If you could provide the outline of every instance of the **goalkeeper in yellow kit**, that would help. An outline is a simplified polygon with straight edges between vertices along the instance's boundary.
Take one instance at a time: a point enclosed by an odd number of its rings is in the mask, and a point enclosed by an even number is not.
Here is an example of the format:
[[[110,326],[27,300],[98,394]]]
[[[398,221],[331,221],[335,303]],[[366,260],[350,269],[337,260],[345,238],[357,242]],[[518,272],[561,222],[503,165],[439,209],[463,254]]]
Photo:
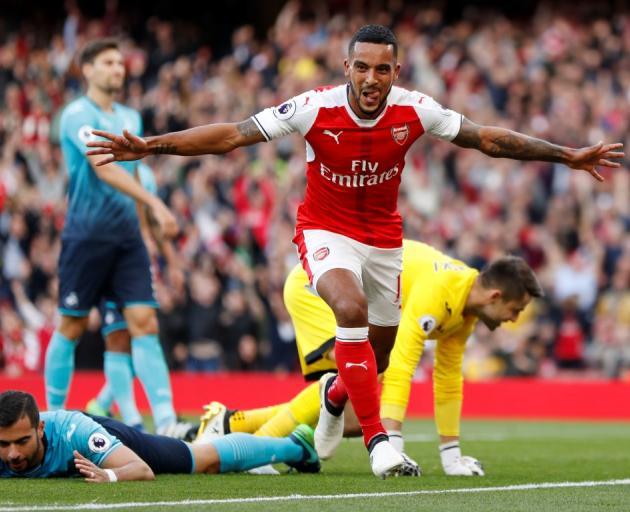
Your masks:
[[[494,261],[481,273],[425,244],[405,240],[403,247],[403,269],[401,286],[403,313],[388,367],[384,374],[381,401],[381,417],[392,442],[401,453],[404,447],[401,430],[408,402],[412,378],[423,352],[426,339],[436,339],[435,359],[433,376],[435,420],[440,440],[440,452],[443,469],[449,475],[483,475],[483,470],[476,459],[460,455],[459,434],[463,387],[462,364],[466,341],[479,319],[492,331],[503,322],[515,320],[532,298],[542,296],[542,290],[533,272],[521,258],[509,256]],[[300,423],[316,425],[320,408],[320,389],[324,389],[336,370],[334,355],[335,319],[329,307],[310,290],[307,274],[297,265],[285,280],[284,299],[294,325],[302,372],[307,381],[317,380],[287,403],[248,411],[228,410],[219,402],[212,402],[206,409],[199,432],[200,437],[239,431],[268,436],[285,436]],[[361,430],[350,407],[346,407],[344,435],[359,435]],[[325,458],[332,456],[331,452],[320,457]]]

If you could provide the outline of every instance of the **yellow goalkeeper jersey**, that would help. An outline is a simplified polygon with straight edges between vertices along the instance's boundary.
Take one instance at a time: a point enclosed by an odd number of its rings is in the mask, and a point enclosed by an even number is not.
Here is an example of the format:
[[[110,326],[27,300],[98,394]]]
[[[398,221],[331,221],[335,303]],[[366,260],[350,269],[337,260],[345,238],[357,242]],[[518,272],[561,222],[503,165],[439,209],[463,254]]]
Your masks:
[[[443,435],[459,435],[463,380],[462,373],[463,356],[466,342],[478,319],[472,316],[464,317],[463,312],[470,291],[479,272],[425,244],[405,240],[403,254],[402,300],[403,310],[395,344],[390,357],[390,363],[384,375],[381,402],[381,417],[403,421],[408,403],[412,378],[419,362],[427,339],[435,339],[436,344],[433,381],[436,421],[439,433]]]
[[[403,247],[402,299],[403,312],[396,342],[403,338],[422,339],[435,339],[449,337],[455,334],[461,335],[462,328],[468,329],[470,323],[474,324],[463,317],[462,313],[470,290],[479,272],[469,267],[462,262],[454,259],[428,245],[419,242],[404,240]]]

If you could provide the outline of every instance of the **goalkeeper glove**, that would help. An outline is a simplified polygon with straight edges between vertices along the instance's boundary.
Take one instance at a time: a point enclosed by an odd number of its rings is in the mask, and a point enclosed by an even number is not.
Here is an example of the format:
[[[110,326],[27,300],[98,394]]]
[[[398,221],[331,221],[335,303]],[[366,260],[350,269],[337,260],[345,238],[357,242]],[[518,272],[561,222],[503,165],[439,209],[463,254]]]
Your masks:
[[[452,476],[485,476],[482,464],[475,458],[468,456],[462,456],[458,440],[440,445],[440,455],[443,469],[446,474]]]

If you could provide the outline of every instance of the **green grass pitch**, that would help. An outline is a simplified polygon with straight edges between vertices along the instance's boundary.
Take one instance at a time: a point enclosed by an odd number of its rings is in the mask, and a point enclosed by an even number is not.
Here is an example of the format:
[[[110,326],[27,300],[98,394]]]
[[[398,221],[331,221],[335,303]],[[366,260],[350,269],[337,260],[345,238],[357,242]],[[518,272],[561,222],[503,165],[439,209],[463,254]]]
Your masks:
[[[462,429],[462,451],[481,460],[488,475],[484,477],[445,477],[441,470],[433,424],[429,421],[408,421],[405,429],[407,453],[420,463],[424,473],[421,478],[401,477],[382,481],[372,476],[364,448],[358,440],[344,440],[336,457],[323,463],[323,471],[319,475],[285,474],[278,476],[229,475],[159,476],[155,482],[89,485],[79,479],[25,480],[0,480],[0,511],[87,510],[244,511],[352,511],[369,512],[412,511],[513,512],[550,511],[557,512],[630,510],[630,423],[593,423],[502,421],[466,421]],[[557,486],[565,482],[572,486]]]

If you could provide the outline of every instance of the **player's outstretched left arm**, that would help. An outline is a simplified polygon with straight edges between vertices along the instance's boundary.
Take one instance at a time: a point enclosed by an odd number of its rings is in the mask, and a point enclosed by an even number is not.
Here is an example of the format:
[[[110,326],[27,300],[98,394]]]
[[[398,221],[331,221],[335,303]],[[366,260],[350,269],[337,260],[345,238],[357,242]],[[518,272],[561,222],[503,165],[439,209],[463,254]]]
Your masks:
[[[107,457],[100,467],[95,464],[76,450],[73,452],[75,466],[84,478],[86,482],[95,483],[110,483],[118,481],[128,481],[155,480],[154,474],[150,467],[134,452],[126,446],[120,446],[112,453]]]
[[[520,160],[535,160],[562,163],[573,169],[586,171],[599,181],[603,181],[603,177],[597,172],[596,166],[616,168],[621,166],[618,161],[626,156],[621,150],[623,143],[605,144],[601,142],[593,146],[581,148],[572,148],[556,145],[549,142],[503,128],[490,126],[480,126],[464,118],[459,132],[452,142],[460,147],[477,149],[492,157],[499,158],[510,158]]]
[[[181,131],[145,138],[139,137],[124,129],[123,136],[100,130],[93,130],[94,135],[108,139],[87,142],[87,146],[98,149],[88,150],[87,155],[107,155],[103,159],[98,161],[98,166],[117,161],[137,160],[152,154],[168,154],[184,156],[191,156],[207,154],[224,154],[236,148],[253,144],[267,140],[251,118],[239,123],[219,123],[200,126]]]

